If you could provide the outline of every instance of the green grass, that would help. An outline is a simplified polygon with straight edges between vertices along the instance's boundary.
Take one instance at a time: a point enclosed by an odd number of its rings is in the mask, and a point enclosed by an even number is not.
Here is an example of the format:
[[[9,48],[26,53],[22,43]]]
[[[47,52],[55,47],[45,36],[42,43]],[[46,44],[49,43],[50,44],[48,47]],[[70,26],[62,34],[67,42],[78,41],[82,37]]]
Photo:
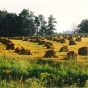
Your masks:
[[[81,87],[79,86],[84,87],[86,84],[86,80],[88,80],[88,63],[85,59],[85,62],[81,62],[73,60],[71,60],[63,62],[59,62],[51,60],[45,60],[40,58],[34,59],[26,58],[28,59],[18,59],[14,60],[16,59],[7,58],[6,56],[2,56],[1,58],[0,56],[0,80],[1,78],[0,83],[0,88],[18,88],[20,87],[27,88],[37,85],[37,87],[69,87],[73,86],[77,87],[75,86]],[[9,87],[5,87],[6,85]],[[4,87],[2,87],[3,84]]]

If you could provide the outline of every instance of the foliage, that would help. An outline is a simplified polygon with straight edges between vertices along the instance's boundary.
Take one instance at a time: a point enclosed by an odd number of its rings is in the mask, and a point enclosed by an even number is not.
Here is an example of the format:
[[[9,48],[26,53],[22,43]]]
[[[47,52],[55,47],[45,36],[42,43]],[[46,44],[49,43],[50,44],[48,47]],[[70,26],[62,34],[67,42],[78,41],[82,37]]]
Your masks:
[[[88,19],[83,19],[85,20],[82,20],[80,24],[78,26],[78,32],[81,33],[88,33]]]
[[[58,62],[50,60],[37,59],[35,62],[34,59],[30,59],[30,58],[27,60],[23,59],[25,60],[12,60],[4,56],[5,57],[1,57],[0,62],[1,63],[0,66],[0,87],[5,87],[6,86],[8,86],[8,88],[13,88],[12,86],[16,87],[17,88],[19,86],[24,86],[23,88],[31,87],[35,87],[35,85],[38,87],[69,87],[73,86],[78,87],[85,87],[86,83],[86,80],[88,80],[88,72],[87,68],[88,64],[87,62],[69,61],[62,62]]]
[[[30,11],[27,9],[23,9],[18,15],[15,13],[9,13],[5,10],[1,11],[0,9],[0,36],[29,36],[27,35],[31,36],[35,34],[40,35],[38,34],[43,35],[47,34],[52,34],[52,32],[55,28],[53,27],[55,26],[54,23],[56,23],[55,18],[54,19],[52,15],[48,18],[49,20],[47,25],[47,22],[46,22],[44,17],[41,13],[39,16],[35,16],[34,13],[35,12]]]
[[[47,26],[47,22],[45,21],[45,17],[41,14],[37,17],[39,17],[40,25],[39,35],[45,35],[46,34]]]
[[[55,27],[55,23],[57,23],[54,17],[52,16],[54,15],[50,15],[48,18],[48,25],[47,32],[46,32],[48,35],[52,35],[54,30],[56,30]]]

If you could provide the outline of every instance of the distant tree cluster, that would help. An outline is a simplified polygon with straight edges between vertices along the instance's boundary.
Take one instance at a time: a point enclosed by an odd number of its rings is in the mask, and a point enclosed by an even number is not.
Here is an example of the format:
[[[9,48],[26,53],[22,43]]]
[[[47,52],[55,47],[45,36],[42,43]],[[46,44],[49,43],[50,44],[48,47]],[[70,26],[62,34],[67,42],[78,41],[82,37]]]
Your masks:
[[[37,35],[51,35],[55,32],[53,31],[57,29],[55,29],[55,24],[57,23],[55,17],[54,19],[53,15],[50,15],[48,18],[48,22],[46,21],[44,16],[41,14],[37,16],[34,15],[34,12],[30,11],[27,9],[23,9],[18,15],[15,13],[9,13],[5,10],[1,11],[0,9],[0,36],[31,36],[36,34]]]
[[[84,19],[79,23],[81,24],[76,25],[74,22],[72,26],[70,27],[72,27],[72,31],[74,34],[77,33],[75,34],[80,33],[85,33],[83,34],[88,33],[88,19]]]
[[[78,23],[78,29],[77,29],[79,33],[88,33],[88,19],[84,19],[84,21],[83,19],[79,25]]]

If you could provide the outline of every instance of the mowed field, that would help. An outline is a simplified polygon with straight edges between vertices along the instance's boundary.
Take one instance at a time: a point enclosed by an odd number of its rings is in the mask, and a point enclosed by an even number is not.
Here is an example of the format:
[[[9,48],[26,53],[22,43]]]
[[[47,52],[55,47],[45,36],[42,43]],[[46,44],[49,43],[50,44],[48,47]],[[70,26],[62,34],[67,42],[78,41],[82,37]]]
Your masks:
[[[51,49],[46,49],[48,48],[44,45],[40,45],[37,43],[32,42],[28,41],[19,40],[13,39],[11,39],[9,40],[13,42],[15,47],[24,47],[26,49],[30,49],[32,53],[32,55],[18,55],[20,54],[13,52],[16,50],[7,50],[5,45],[1,43],[0,44],[0,54],[3,55],[7,56],[8,57],[12,57],[16,58],[17,57],[22,58],[20,57],[24,58],[22,57],[26,58],[30,58],[28,57],[33,58],[45,58],[42,56],[44,56],[46,51]],[[45,39],[46,42],[52,42],[54,46],[54,49],[53,50],[57,53],[55,54],[59,57],[57,58],[47,58],[49,59],[60,60],[64,60],[62,59],[66,56],[67,52],[59,52],[60,48],[64,46],[68,46],[69,51],[74,51],[78,54],[78,49],[82,47],[87,47],[88,45],[88,38],[86,37],[87,38],[82,37],[80,42],[77,42],[76,40],[76,45],[69,45],[69,41],[67,40],[66,39],[66,43],[61,43],[56,41],[50,40]],[[88,56],[78,55],[77,55],[77,59],[81,61],[82,61],[88,58]],[[75,38],[74,39],[75,41]]]

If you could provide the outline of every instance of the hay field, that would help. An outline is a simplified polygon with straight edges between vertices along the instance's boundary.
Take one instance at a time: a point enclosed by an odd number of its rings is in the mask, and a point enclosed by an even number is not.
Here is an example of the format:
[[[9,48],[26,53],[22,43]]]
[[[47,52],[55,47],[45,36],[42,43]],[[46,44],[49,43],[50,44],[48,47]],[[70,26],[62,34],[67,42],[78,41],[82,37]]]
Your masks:
[[[25,57],[29,58],[27,57],[34,58],[43,58],[43,56],[44,56],[46,51],[50,49],[47,49],[44,45],[40,45],[37,43],[35,43],[28,41],[19,40],[9,39],[14,43],[15,47],[23,47],[27,49],[30,49],[32,51],[32,55],[20,55],[14,52],[14,50],[6,50],[6,48],[4,44],[0,43],[0,55],[5,55],[11,57],[17,57],[21,58],[22,57],[27,58]],[[54,50],[56,53],[58,57],[59,58],[50,58],[56,60],[61,60],[66,56],[67,52],[59,52],[59,51],[61,47],[67,45],[65,46],[69,46],[68,47],[69,51],[75,51],[78,55],[78,49],[82,47],[87,47],[88,45],[88,38],[84,38],[83,36],[82,41],[78,42],[76,40],[76,45],[68,45],[69,43],[68,39],[67,41],[66,39],[66,43],[62,43],[55,41],[49,40],[45,40],[48,42],[52,42],[54,46]],[[80,60],[83,60],[88,59],[88,56],[77,55],[79,56],[77,56],[78,60],[82,61]]]

